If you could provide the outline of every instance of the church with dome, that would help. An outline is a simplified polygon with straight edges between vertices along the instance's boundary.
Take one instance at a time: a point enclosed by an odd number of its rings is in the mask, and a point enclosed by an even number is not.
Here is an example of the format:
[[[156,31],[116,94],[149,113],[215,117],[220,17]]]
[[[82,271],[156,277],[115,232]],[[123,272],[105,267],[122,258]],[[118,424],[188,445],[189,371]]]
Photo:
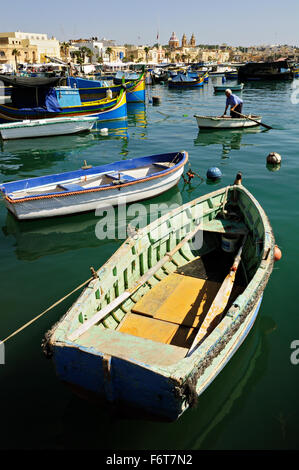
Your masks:
[[[173,32],[170,38],[168,43],[170,51],[171,49],[172,51],[181,47],[182,48],[186,48],[190,47],[191,48],[195,48],[196,46],[196,42],[195,37],[193,32],[192,35],[189,42],[188,43],[187,37],[185,33],[183,34],[181,42],[181,46],[180,46],[178,37],[177,37],[175,32]]]

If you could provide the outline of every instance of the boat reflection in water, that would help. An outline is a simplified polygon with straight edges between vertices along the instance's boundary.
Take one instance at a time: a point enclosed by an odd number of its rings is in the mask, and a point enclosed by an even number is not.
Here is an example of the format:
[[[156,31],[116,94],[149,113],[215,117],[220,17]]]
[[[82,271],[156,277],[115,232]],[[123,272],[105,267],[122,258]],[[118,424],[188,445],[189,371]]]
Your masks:
[[[98,214],[94,212],[80,214],[52,219],[31,220],[19,222],[11,213],[7,213],[5,225],[2,229],[5,236],[13,236],[16,242],[15,247],[16,257],[21,260],[31,261],[46,256],[61,253],[83,249],[105,247],[105,251],[109,251],[109,243],[111,247],[111,253],[116,249],[115,244],[120,245],[127,237],[127,227],[130,222],[133,226],[138,217],[141,226],[146,226],[150,221],[151,217],[157,218],[162,214],[152,210],[159,204],[164,213],[172,209],[172,205],[182,205],[182,197],[177,185],[167,192],[149,200],[138,202],[138,207],[141,203],[145,208],[145,218],[139,217],[134,211],[134,205],[127,205],[131,209],[128,214],[125,210],[114,209],[108,212],[102,211]],[[97,235],[105,229],[106,238],[100,240]]]
[[[145,103],[129,103],[127,106],[128,124],[129,122],[130,127],[136,127],[145,128],[147,127],[147,123],[146,110]]]
[[[197,146],[222,145],[222,153],[221,157],[224,159],[229,157],[231,150],[240,150],[241,146],[247,146],[251,144],[247,143],[241,144],[243,137],[249,134],[254,134],[261,133],[267,131],[256,127],[254,128],[235,129],[231,130],[225,129],[220,130],[208,129],[203,129],[199,130],[196,140],[195,138],[193,143]]]
[[[95,126],[90,133],[84,133],[75,135],[35,138],[12,140],[4,142],[0,140],[0,152],[1,158],[0,167],[3,175],[8,176],[19,175],[20,170],[25,173],[34,171],[36,176],[40,175],[40,170],[49,169],[59,162],[70,157],[77,157],[79,151],[81,153],[92,146],[97,145],[100,140],[109,139],[122,138],[125,142],[128,137],[128,124],[125,119],[124,121],[113,121],[109,122],[108,134],[101,134],[101,128],[107,127],[107,123],[96,122]]]

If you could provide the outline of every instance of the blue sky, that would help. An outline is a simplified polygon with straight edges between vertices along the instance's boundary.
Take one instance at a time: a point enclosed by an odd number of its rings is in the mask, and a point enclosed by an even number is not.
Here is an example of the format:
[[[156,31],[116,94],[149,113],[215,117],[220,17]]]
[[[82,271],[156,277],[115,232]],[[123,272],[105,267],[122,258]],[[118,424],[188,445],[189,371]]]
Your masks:
[[[129,43],[138,44],[154,44],[159,29],[159,43],[167,44],[172,31],[176,32],[180,40],[184,31],[189,39],[193,31],[195,35],[197,43],[217,44],[226,43],[233,45],[282,44],[299,45],[299,0],[250,0],[246,2],[239,0],[171,0],[152,0],[148,1],[126,0],[103,1],[99,0],[51,0],[47,3],[35,0],[15,0],[1,5],[0,31],[19,31],[47,33],[50,38],[53,34],[58,40],[66,40],[73,38],[97,36],[115,40],[119,44]]]

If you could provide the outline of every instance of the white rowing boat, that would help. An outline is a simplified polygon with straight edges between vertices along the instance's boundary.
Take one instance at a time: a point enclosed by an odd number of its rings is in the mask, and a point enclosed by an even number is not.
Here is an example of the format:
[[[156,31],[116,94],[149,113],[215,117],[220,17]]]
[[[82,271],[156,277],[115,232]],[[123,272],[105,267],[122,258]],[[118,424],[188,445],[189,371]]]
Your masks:
[[[214,87],[214,91],[217,92],[225,92],[228,88],[232,91],[239,91],[243,90],[244,86],[244,84],[242,83],[240,84],[239,84],[227,87],[229,86],[225,85],[215,85]]]
[[[25,120],[18,122],[0,124],[0,135],[3,140],[18,139],[26,138],[45,137],[57,135],[76,134],[82,132],[91,130],[98,117],[92,116],[81,116],[83,117],[54,118],[35,120]]]
[[[226,117],[211,116],[207,116],[193,115],[196,119],[199,128],[215,128],[219,129],[220,128],[224,129],[241,128],[246,128],[256,126],[261,122],[262,117],[254,115],[248,115],[248,118],[232,118],[228,116]],[[253,119],[258,122],[251,121]]]
[[[188,160],[188,152],[183,151],[176,153],[161,154],[121,161],[94,167],[84,165],[81,169],[70,172],[44,176],[5,183],[0,186],[7,208],[19,219],[32,219],[65,215],[106,208],[116,205],[134,202],[156,196],[168,190],[177,184],[184,170],[184,166]]]

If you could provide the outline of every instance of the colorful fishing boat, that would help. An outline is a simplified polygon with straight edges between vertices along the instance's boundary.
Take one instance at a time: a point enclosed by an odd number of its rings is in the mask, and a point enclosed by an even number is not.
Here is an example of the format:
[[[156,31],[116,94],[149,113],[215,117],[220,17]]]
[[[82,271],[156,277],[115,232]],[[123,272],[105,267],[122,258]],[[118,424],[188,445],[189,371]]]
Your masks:
[[[78,77],[67,77],[67,83],[69,86],[78,88],[82,102],[83,102],[101,99],[106,97],[109,89],[113,98],[119,94],[123,85],[120,84],[111,86],[101,80],[88,80]],[[145,102],[145,75],[143,71],[135,80],[125,82],[124,84],[126,91],[126,95],[127,103]]]
[[[128,203],[153,197],[163,193],[177,184],[184,170],[184,166],[188,160],[188,152],[177,152],[150,156],[120,161],[105,165],[93,167],[84,167],[80,170],[5,183],[0,186],[7,208],[19,219],[29,219],[58,216],[83,212],[109,207],[123,203]]]
[[[94,278],[68,311],[45,336],[43,347],[46,357],[52,357],[59,378],[81,396],[113,404],[114,408],[138,411],[142,416],[171,421],[176,420],[187,408],[195,405],[198,397],[211,383],[229,361],[248,335],[258,314],[263,294],[273,268],[274,252],[274,238],[268,218],[259,203],[240,182],[240,174],[234,185],[223,188],[187,203],[172,210],[142,229],[132,231],[131,235],[102,267],[94,273]]]
[[[204,82],[204,78],[203,77],[193,78],[189,77],[188,74],[186,74],[180,73],[173,77],[168,79],[168,84],[169,88],[176,88],[180,89],[189,88],[197,88],[203,86]]]
[[[247,118],[232,118],[229,116],[207,116],[193,115],[196,119],[199,128],[220,129],[225,129],[246,128],[256,126],[260,124],[263,117],[249,114]],[[250,120],[254,118],[254,121]]]
[[[30,120],[12,123],[0,124],[0,135],[3,140],[21,139],[25,138],[44,137],[62,135],[77,134],[91,130],[98,118],[94,116],[81,116],[83,117],[56,118],[36,120]]]
[[[229,87],[226,85],[220,85],[214,86],[214,91],[217,92],[226,92],[224,91],[228,88],[232,91],[239,91],[243,90],[245,84],[241,83],[240,84],[234,85],[229,86]]]
[[[88,115],[97,115],[99,120],[124,119],[127,117],[126,94],[123,88],[118,95],[114,98],[107,97],[101,100],[85,102],[82,103],[78,89],[73,88],[66,86],[58,86],[60,78],[55,78],[51,79],[47,78],[43,79],[39,78],[22,78],[11,79],[4,78],[3,80],[9,80],[12,86],[11,104],[0,104],[0,118],[6,121],[21,121],[25,120]]]
[[[230,70],[232,71],[228,71],[224,73],[225,78],[230,80],[231,79],[238,79],[238,71],[236,70]]]

